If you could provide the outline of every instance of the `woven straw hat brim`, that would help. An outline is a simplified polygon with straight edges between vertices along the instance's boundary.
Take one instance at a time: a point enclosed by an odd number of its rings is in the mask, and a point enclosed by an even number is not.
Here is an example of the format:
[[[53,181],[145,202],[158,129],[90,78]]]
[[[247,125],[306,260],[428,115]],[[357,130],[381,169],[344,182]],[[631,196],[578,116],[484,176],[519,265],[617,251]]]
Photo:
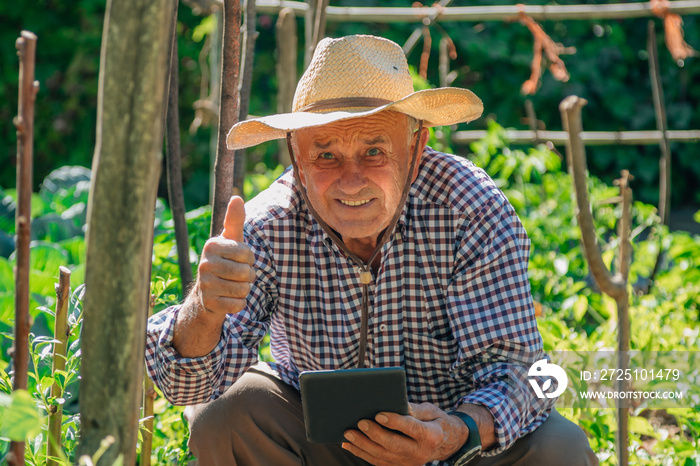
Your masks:
[[[424,126],[429,127],[449,125],[472,121],[479,117],[483,111],[483,105],[480,99],[470,90],[458,88],[438,88],[415,92],[398,101],[370,109],[364,108],[342,108],[322,113],[300,112],[273,115],[239,122],[231,128],[227,136],[227,146],[229,150],[238,150],[276,139],[285,138],[287,132],[324,125],[338,121],[365,116],[388,110],[399,112],[424,121]]]

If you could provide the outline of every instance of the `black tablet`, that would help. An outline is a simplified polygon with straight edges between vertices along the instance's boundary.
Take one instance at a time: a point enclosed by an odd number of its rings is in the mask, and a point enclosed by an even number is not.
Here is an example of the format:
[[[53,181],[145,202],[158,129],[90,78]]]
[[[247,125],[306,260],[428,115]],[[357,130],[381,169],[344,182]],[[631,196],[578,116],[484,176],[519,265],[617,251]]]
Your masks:
[[[346,430],[357,427],[357,423],[363,419],[372,419],[380,412],[393,412],[404,415],[408,414],[408,406],[405,370],[399,367],[324,371],[304,371],[299,376],[303,410],[307,439],[313,443],[341,443],[345,441],[343,434]]]

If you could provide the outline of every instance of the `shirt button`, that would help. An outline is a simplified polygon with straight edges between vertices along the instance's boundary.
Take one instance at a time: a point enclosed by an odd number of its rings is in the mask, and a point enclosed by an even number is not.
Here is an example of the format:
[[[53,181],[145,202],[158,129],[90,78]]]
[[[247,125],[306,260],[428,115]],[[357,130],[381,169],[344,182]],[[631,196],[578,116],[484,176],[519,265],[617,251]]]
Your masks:
[[[379,326],[379,330],[382,332],[385,332],[387,330],[387,326],[386,324],[382,324]]]

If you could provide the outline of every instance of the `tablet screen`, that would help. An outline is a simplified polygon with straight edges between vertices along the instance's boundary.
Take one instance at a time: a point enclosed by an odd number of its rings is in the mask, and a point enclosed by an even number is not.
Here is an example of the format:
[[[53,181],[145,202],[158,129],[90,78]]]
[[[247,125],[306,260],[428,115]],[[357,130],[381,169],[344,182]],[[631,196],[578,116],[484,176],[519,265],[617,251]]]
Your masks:
[[[380,412],[393,412],[404,415],[408,414],[405,370],[400,367],[324,371],[304,371],[299,376],[303,410],[307,439],[314,443],[341,443],[345,441],[343,434],[348,429],[357,428],[357,423],[363,419],[372,419]]]

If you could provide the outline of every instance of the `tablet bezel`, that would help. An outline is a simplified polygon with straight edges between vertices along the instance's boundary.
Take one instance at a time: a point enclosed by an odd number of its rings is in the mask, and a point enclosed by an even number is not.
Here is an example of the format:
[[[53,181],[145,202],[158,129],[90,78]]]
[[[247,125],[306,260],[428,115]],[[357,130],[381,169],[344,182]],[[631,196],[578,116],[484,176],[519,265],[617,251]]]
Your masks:
[[[348,429],[357,428],[357,423],[363,419],[373,419],[380,412],[392,412],[408,415],[408,403],[405,370],[399,366],[386,368],[374,368],[316,371],[306,371],[301,373],[299,378],[305,427],[307,438],[310,442],[328,444],[345,442],[343,435]]]

